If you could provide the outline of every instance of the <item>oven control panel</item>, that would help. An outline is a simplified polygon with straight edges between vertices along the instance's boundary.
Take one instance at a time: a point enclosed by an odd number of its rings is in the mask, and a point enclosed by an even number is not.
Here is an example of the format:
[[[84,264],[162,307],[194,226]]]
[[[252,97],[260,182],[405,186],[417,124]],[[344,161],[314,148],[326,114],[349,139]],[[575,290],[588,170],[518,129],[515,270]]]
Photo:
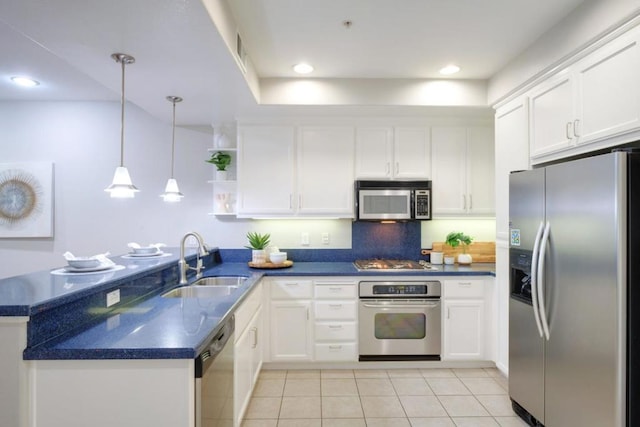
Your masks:
[[[438,281],[363,281],[359,283],[359,296],[375,298],[384,297],[421,297],[441,297],[441,283]]]

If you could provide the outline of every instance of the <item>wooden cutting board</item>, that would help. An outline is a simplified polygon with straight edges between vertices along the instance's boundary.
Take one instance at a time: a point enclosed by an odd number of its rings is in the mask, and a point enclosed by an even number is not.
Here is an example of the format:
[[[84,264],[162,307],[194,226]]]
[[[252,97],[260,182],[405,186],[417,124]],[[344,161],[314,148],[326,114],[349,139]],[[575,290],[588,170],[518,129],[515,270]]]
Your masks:
[[[467,253],[471,255],[473,263],[495,263],[495,242],[473,242],[467,249]],[[443,252],[445,256],[455,256],[463,252],[461,246],[454,248],[442,242],[433,242],[431,250],[424,251],[426,255],[431,252]]]
[[[271,269],[284,268],[290,267],[293,265],[293,261],[289,260],[287,260],[282,263],[276,264],[270,262],[262,263],[258,263],[248,262],[248,265],[253,268],[267,269]]]

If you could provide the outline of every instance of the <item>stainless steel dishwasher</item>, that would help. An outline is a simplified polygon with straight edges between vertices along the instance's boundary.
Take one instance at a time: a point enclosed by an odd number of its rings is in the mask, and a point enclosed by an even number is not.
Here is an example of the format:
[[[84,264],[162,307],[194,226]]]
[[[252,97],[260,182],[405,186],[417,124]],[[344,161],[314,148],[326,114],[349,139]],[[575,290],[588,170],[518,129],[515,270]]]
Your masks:
[[[195,413],[196,427],[220,426],[231,427],[235,424],[233,418],[234,408],[233,396],[234,390],[233,386],[234,350],[234,338],[235,320],[232,316],[208,344],[206,349],[195,359]]]

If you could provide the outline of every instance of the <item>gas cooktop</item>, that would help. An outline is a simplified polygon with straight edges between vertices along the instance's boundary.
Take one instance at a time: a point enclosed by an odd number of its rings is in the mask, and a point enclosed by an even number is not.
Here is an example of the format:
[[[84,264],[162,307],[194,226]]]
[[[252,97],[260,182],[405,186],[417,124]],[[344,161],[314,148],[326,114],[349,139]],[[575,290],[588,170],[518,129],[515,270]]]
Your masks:
[[[380,259],[369,259],[367,260],[358,260],[354,261],[354,266],[360,271],[367,271],[371,270],[382,271],[397,271],[426,270],[436,270],[438,269],[425,261],[400,260]]]

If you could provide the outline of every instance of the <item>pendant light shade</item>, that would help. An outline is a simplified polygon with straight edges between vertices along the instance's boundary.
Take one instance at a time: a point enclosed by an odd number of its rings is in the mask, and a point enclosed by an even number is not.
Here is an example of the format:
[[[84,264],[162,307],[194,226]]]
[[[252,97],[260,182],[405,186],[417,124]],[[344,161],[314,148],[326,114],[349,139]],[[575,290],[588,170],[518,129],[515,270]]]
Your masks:
[[[135,63],[135,58],[126,54],[119,53],[115,53],[110,56],[116,61],[121,64],[122,75],[121,84],[121,126],[120,165],[116,169],[112,183],[105,191],[110,193],[111,198],[133,198],[135,193],[139,191],[132,183],[128,170],[124,165],[124,139],[125,83],[125,65]]]
[[[177,182],[174,178],[174,168],[175,146],[175,111],[176,103],[181,102],[182,98],[175,96],[168,96],[165,98],[173,104],[172,140],[171,165],[171,174],[165,188],[165,192],[161,196],[165,202],[179,202],[184,196],[179,190]]]

